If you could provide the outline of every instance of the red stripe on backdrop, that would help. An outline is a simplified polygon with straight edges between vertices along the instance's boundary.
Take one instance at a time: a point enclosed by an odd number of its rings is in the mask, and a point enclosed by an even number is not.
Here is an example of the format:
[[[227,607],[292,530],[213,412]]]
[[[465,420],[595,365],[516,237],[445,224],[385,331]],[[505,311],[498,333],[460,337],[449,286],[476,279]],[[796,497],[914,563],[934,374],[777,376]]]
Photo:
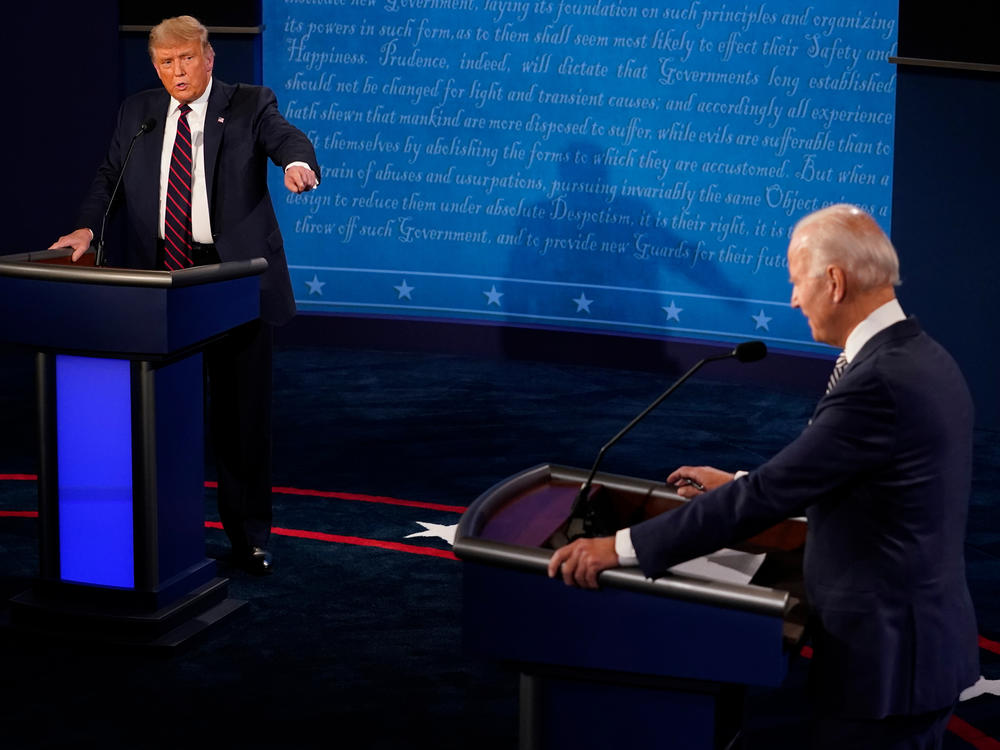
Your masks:
[[[455,560],[459,559],[449,550],[444,550],[428,547],[349,536],[345,536],[313,531],[272,527],[271,532],[277,535],[358,546],[371,547],[386,549],[414,554],[437,557],[445,559]],[[206,522],[206,528],[223,529],[220,522]]]

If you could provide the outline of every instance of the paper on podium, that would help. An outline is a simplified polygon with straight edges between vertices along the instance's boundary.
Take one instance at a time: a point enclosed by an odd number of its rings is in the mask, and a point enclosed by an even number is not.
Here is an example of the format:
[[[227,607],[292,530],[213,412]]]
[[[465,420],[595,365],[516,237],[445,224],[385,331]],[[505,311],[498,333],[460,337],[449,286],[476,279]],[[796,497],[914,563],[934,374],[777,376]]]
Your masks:
[[[725,548],[712,554],[681,563],[670,568],[670,572],[713,581],[742,584],[748,584],[765,559],[765,554],[753,554]]]

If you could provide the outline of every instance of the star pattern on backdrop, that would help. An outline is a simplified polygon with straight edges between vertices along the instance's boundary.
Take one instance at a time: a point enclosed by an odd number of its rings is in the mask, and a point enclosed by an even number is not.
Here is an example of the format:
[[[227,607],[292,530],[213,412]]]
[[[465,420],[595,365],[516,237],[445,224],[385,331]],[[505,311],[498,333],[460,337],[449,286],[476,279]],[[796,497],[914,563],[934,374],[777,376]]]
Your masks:
[[[762,308],[761,311],[756,315],[750,317],[756,322],[755,330],[764,329],[762,330],[768,331],[769,329],[768,325],[773,318],[765,315],[765,314]]]
[[[416,537],[432,537],[441,538],[449,544],[454,545],[455,534],[458,524],[450,525],[444,525],[417,521],[419,525],[424,527],[424,530],[410,534],[404,537],[408,539]]]
[[[679,315],[684,309],[676,306],[674,300],[671,300],[670,305],[661,308],[667,315],[666,321],[674,320],[680,323]]]
[[[403,299],[412,300],[411,292],[416,288],[408,285],[407,281],[403,278],[401,285],[392,287],[398,292],[398,299]]]
[[[503,293],[496,290],[495,284],[491,286],[491,291],[484,291],[483,293],[487,298],[487,305],[497,304],[498,308],[501,304],[500,299],[503,295]]]
[[[319,280],[317,275],[314,273],[313,279],[305,282],[309,290],[308,294],[311,295],[315,294],[322,296],[323,292],[322,290],[326,283]]]
[[[671,328],[670,324],[682,324],[681,314],[687,309],[678,306],[676,298],[667,297],[668,292],[661,291],[661,299],[669,300],[668,304],[659,306],[665,316],[665,323],[667,330]],[[577,296],[568,298],[574,303],[577,316],[582,314],[591,315],[593,311],[592,306],[596,300],[588,297],[586,291],[581,290]],[[491,283],[489,290],[482,290],[487,308],[494,306],[503,309],[505,292],[498,290],[496,283]],[[749,313],[754,325],[754,330],[770,332],[770,325],[774,319],[762,306],[757,313]],[[413,301],[413,294],[417,287],[410,283],[407,278],[402,278],[398,284],[392,286],[398,300]],[[312,278],[303,281],[307,288],[309,297],[323,297],[327,282],[320,280],[318,273],[313,273]],[[621,324],[628,325],[629,321],[622,319]],[[316,304],[328,304],[317,299]],[[545,315],[536,315],[541,318],[550,317]],[[504,280],[500,281],[520,281],[518,280]],[[517,310],[517,305],[512,309]]]

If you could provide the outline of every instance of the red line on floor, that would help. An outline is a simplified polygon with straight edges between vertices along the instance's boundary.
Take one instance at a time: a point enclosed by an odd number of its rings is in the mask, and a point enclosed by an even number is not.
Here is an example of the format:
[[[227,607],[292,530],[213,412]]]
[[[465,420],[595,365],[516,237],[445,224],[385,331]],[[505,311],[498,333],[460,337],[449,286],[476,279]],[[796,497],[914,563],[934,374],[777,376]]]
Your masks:
[[[349,500],[385,504],[448,512],[464,513],[467,507],[461,506],[407,500],[385,496],[375,496],[353,493],[304,489],[280,486],[273,486],[272,493]],[[37,475],[27,474],[0,474],[0,480],[23,481],[37,481]],[[218,485],[213,481],[207,481],[203,484],[209,488],[216,489]]]
[[[350,493],[308,490],[286,487],[273,487],[272,491],[276,493],[296,495],[301,495],[378,503],[458,513],[465,513],[466,507],[400,499],[382,496],[372,496]]]
[[[414,507],[431,510],[462,513],[467,509],[463,506],[448,505],[433,503],[407,500],[384,496],[375,496],[352,493],[303,489],[283,486],[274,486],[271,491],[278,494],[284,494],[359,501],[410,507]],[[205,482],[205,486],[211,488],[217,488],[217,482]]]
[[[979,646],[983,649],[1000,655],[1000,643],[987,639],[980,635],[979,638]]]
[[[346,536],[306,530],[272,527],[271,532],[276,535],[358,546],[371,547],[454,560],[459,559],[449,550],[443,550],[435,548],[350,536]],[[205,523],[206,528],[222,529],[221,523],[210,521]]]
[[[32,518],[38,518],[38,511],[0,511],[0,517],[9,517]]]
[[[947,729],[978,750],[1000,750],[1000,742],[984,733],[958,717],[953,715],[950,720]]]

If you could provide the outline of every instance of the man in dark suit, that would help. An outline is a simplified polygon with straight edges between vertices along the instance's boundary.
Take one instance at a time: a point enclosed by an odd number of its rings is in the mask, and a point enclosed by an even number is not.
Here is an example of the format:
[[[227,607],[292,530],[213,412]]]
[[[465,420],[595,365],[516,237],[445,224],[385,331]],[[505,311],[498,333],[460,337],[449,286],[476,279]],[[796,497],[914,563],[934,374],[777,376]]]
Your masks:
[[[803,572],[814,622],[811,685],[815,705],[814,746],[821,748],[938,748],[959,693],[978,678],[977,625],[965,577],[963,548],[971,483],[973,409],[966,383],[953,359],[910,318],[905,317],[894,294],[899,262],[892,244],[868,213],[842,203],[811,214],[795,225],[788,252],[793,305],[807,317],[814,339],[844,349],[831,383],[801,435],[760,468],[738,476],[709,467],[680,467],[667,478],[690,503],[607,538],[579,540],[553,553],[548,575],[561,574],[566,583],[595,588],[601,569],[637,563],[648,577],[660,575],[673,565],[746,539],[784,518],[805,513],[809,521]]]
[[[271,573],[272,561],[268,548],[271,522],[271,460],[270,423],[272,326],[285,323],[294,315],[295,306],[280,232],[267,189],[266,164],[268,158],[284,169],[284,186],[295,194],[317,187],[319,170],[312,142],[280,115],[274,94],[265,87],[227,84],[212,78],[214,55],[205,27],[189,15],[164,20],[150,32],[149,53],[163,88],[141,92],[123,101],[108,152],[80,209],[76,231],[59,238],[51,247],[71,247],[74,263],[86,252],[100,226],[134,135],[135,144],[119,193],[127,208],[133,241],[108,257],[114,265],[134,268],[175,270],[186,266],[262,257],[269,263],[261,279],[261,319],[236,330],[205,352],[209,404],[209,426],[218,472],[219,512],[237,564],[256,574]],[[175,157],[175,144],[187,148]]]

